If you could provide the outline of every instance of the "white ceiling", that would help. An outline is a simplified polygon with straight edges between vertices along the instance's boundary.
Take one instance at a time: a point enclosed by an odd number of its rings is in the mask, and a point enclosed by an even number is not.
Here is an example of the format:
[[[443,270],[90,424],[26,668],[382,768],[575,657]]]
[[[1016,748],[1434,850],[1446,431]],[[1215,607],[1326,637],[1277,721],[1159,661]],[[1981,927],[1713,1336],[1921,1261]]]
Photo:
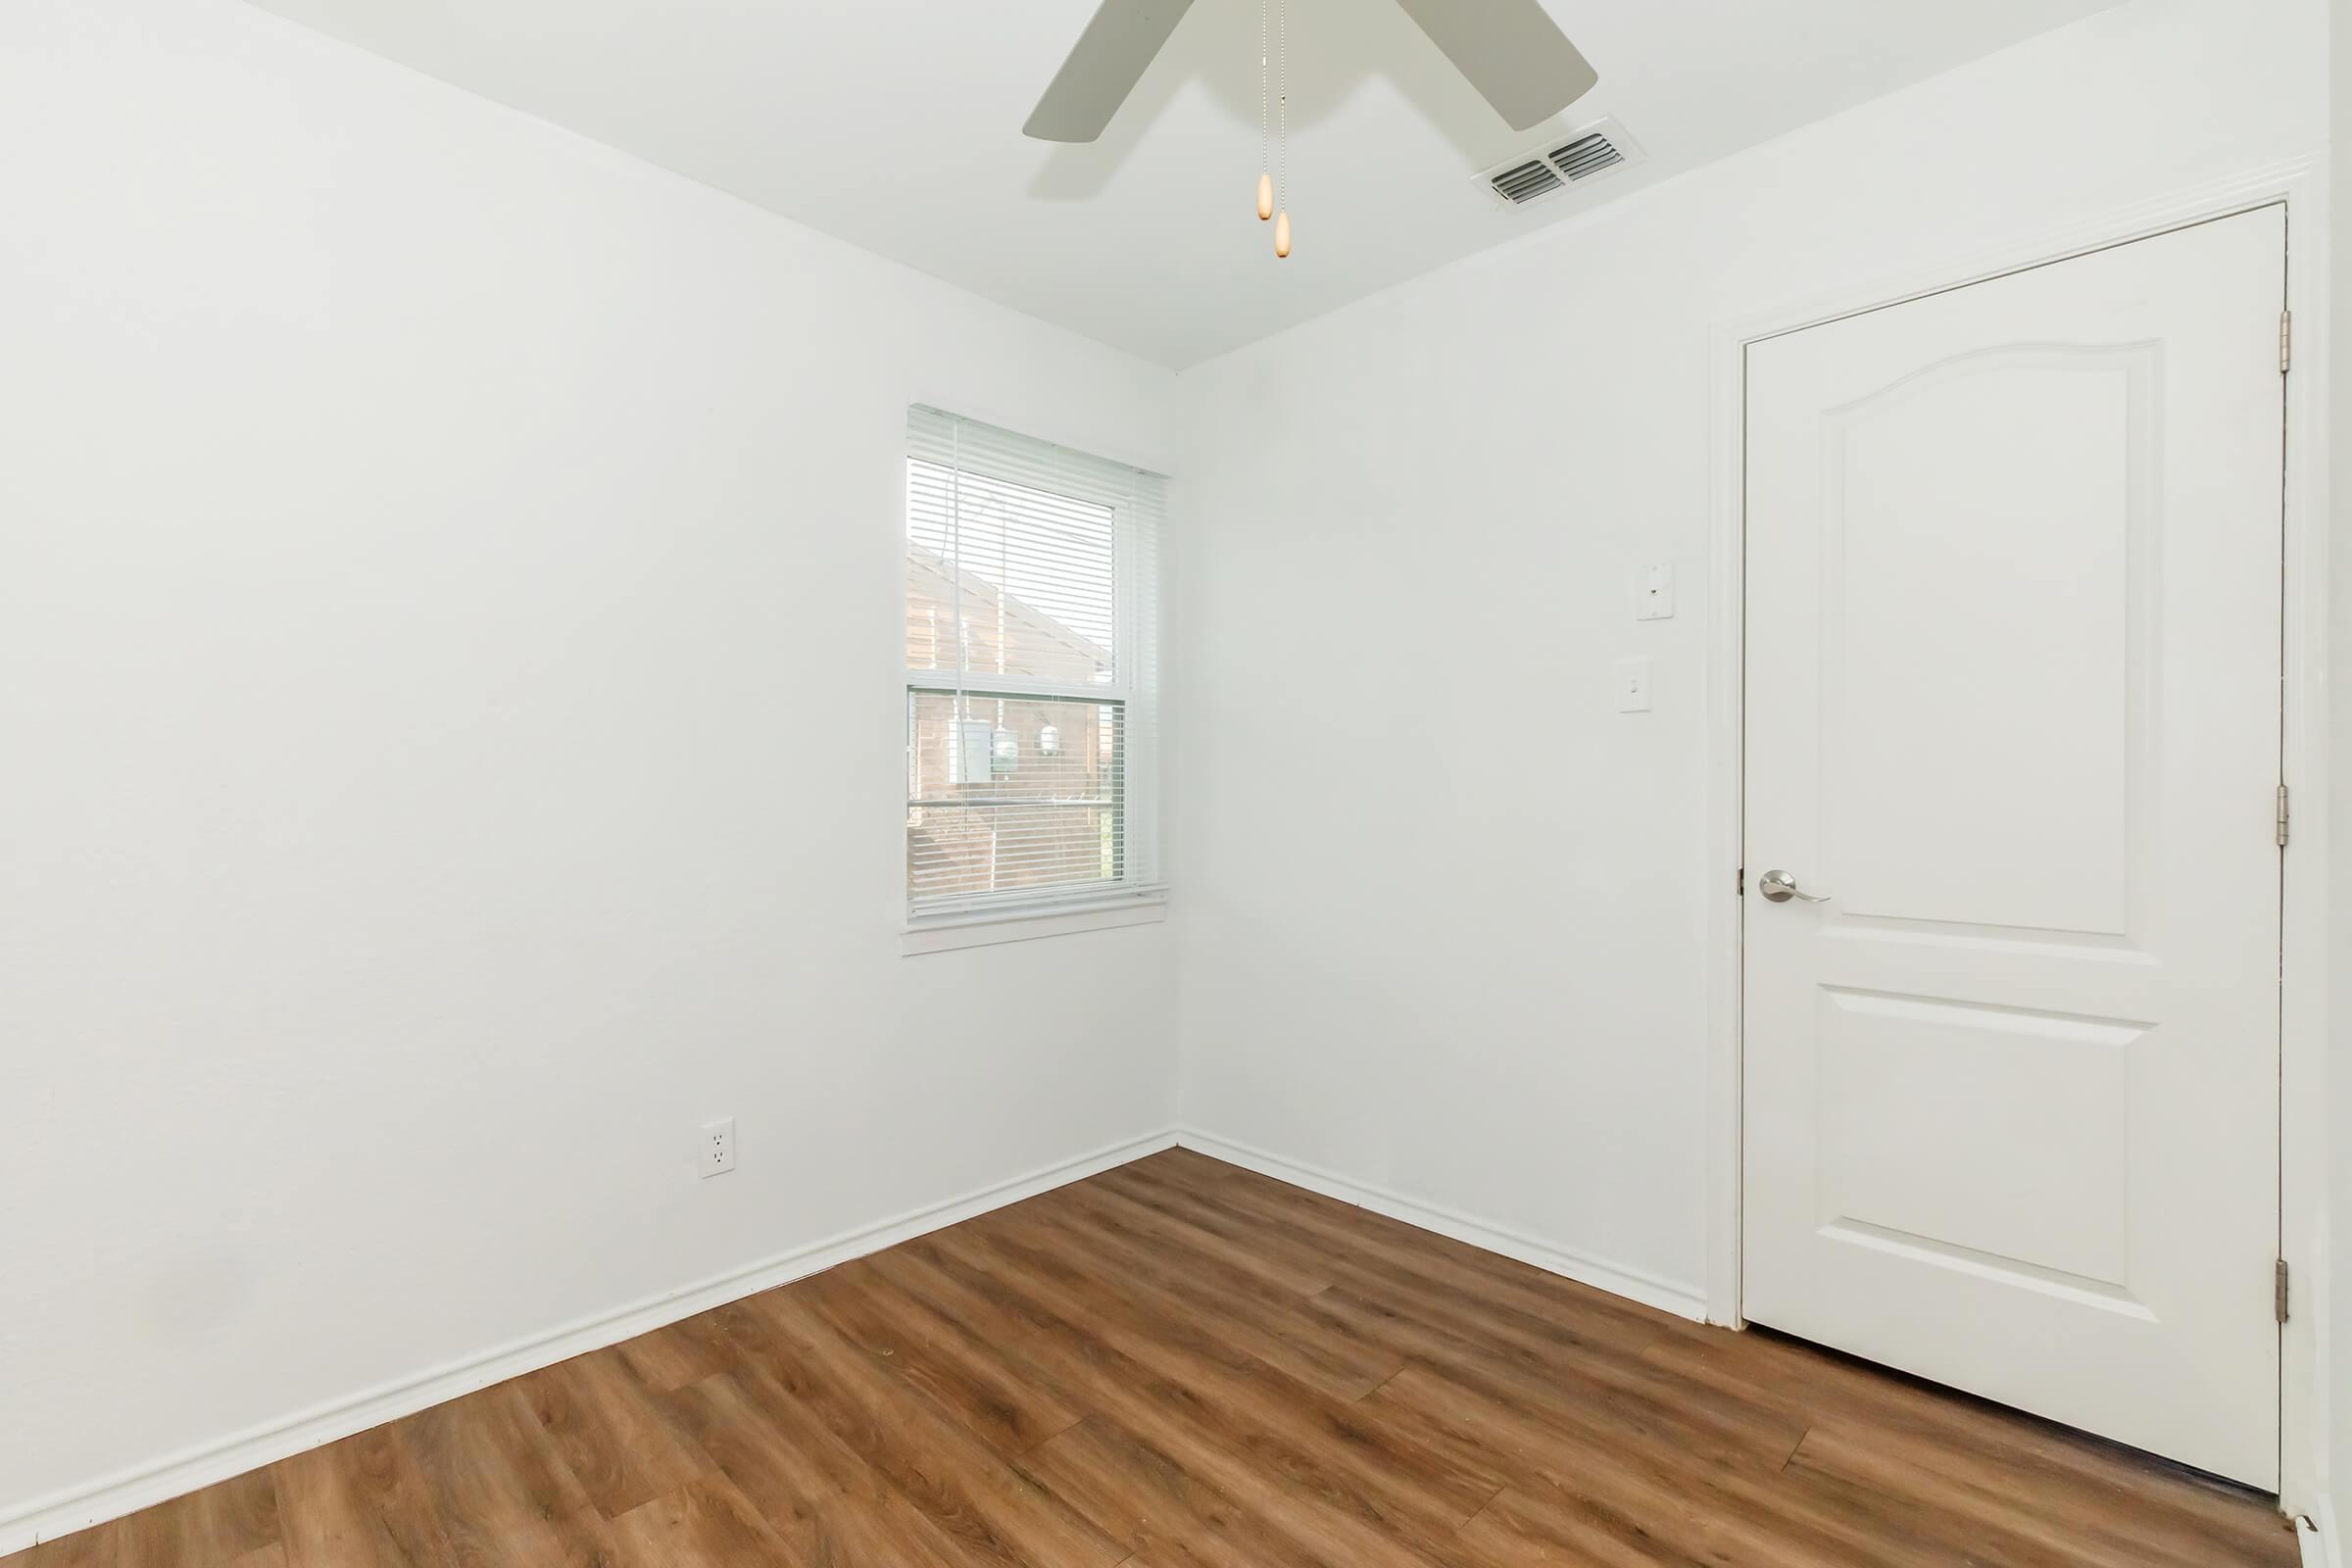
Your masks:
[[[1099,144],[1051,147],[1019,134],[1025,116],[1096,7],[1096,0],[255,0],[256,4],[634,154],[1033,315],[1178,368],[2115,3],[2092,0],[1544,0],[1599,71],[1601,83],[1554,127],[1513,133],[1391,0],[1278,0],[1289,8],[1291,180],[1297,253],[1279,264],[1252,208],[1259,164],[1258,0],[1199,0]],[[1605,113],[1649,153],[1647,164],[1523,211],[1497,211],[1474,174]]]

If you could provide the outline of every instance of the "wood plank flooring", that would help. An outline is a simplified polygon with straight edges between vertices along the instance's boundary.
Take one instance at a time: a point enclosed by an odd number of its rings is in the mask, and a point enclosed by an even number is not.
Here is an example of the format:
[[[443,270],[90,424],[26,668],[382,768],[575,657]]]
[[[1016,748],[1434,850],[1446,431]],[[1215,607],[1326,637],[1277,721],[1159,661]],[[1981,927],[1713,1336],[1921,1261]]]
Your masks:
[[[1523,1565],[1981,1565],[2216,1568],[2296,1563],[2296,1542],[2269,1503],[2078,1436],[1765,1335],[1708,1330],[1188,1152],[1171,1152],[1,1561],[0,1568],[1519,1568]]]

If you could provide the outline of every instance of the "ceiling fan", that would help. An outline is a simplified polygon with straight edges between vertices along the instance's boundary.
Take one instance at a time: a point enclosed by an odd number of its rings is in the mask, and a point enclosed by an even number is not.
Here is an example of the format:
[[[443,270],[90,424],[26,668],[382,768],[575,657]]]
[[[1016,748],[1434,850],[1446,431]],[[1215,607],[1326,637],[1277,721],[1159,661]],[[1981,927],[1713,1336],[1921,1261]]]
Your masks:
[[[1538,0],[1396,0],[1513,128],[1523,131],[1559,112],[1596,84],[1597,74],[1552,21]],[[1191,5],[1192,0],[1103,0],[1024,126],[1027,136],[1047,141],[1089,142],[1098,139]]]

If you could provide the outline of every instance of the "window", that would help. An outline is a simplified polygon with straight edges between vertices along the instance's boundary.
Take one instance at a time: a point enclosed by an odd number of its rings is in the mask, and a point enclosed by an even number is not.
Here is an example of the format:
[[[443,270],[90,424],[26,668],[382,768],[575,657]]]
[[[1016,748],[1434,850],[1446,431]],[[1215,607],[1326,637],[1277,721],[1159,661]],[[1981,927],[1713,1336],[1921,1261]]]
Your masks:
[[[907,749],[906,890],[910,931],[1139,908],[1158,903],[1155,818],[1156,546],[1166,481],[1159,476],[919,407],[909,413],[906,504],[906,635]]]

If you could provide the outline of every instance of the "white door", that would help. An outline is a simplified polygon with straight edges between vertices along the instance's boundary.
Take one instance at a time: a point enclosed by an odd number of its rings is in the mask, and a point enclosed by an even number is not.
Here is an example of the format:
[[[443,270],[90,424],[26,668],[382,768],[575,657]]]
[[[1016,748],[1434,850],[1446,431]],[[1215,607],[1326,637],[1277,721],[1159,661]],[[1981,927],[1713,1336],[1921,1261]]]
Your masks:
[[[1747,368],[1743,1311],[1771,1326],[2268,1489],[2277,1485],[2279,857],[2283,210],[2272,207],[1756,343]],[[1777,869],[1819,904],[1763,885]]]

